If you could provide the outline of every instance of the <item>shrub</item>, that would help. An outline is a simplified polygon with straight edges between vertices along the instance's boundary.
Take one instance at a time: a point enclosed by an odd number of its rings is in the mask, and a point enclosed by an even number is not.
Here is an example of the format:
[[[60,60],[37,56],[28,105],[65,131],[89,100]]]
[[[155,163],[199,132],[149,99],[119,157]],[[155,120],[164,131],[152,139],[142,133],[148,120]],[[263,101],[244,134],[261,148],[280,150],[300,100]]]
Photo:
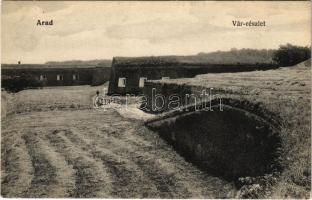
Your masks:
[[[28,74],[22,74],[19,76],[2,76],[2,87],[6,90],[10,92],[18,92],[24,89],[29,88],[34,88],[43,87],[42,82],[39,81],[35,76]]]
[[[308,47],[302,47],[289,44],[285,44],[287,45],[281,45],[277,51],[276,50],[273,56],[273,60],[282,66],[291,66],[297,64],[306,60],[310,58],[311,56],[311,49]]]

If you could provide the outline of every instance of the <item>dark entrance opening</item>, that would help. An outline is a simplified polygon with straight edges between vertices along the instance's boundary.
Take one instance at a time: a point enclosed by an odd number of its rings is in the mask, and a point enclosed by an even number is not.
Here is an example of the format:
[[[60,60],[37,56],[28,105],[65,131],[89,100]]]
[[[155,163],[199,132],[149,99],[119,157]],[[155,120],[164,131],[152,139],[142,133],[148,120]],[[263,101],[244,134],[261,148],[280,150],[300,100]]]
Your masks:
[[[211,173],[231,180],[247,176],[260,176],[271,172],[277,168],[276,161],[278,154],[278,148],[280,145],[280,139],[276,130],[272,125],[262,118],[245,110],[229,106],[224,105],[223,111],[216,109],[213,111],[194,111],[173,116],[150,122],[146,124],[150,129],[158,132],[160,136],[170,143],[178,153],[180,153],[184,158]]]

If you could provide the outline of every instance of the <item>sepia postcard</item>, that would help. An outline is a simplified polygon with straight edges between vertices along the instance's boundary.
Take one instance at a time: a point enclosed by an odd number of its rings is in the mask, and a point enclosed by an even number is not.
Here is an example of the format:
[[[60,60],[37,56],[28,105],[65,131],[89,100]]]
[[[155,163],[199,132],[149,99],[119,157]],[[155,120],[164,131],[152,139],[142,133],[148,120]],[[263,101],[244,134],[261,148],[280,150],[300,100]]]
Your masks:
[[[1,1],[1,198],[66,198],[195,199],[309,199],[311,192],[311,1]]]

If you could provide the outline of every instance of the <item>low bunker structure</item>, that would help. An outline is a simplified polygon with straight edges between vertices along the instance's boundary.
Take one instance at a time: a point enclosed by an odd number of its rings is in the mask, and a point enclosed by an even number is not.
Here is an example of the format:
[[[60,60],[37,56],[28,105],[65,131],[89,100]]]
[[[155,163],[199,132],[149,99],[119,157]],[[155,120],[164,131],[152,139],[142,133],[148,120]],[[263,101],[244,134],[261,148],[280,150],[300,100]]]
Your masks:
[[[148,81],[144,89],[145,98],[142,102],[141,108],[147,112],[158,113],[158,117],[146,122],[146,126],[158,133],[184,157],[208,172],[225,178],[237,181],[245,177],[275,177],[271,179],[252,179],[259,180],[247,184],[261,183],[262,185],[275,184],[270,192],[262,190],[262,195],[272,195],[276,193],[286,197],[290,195],[297,198],[308,197],[311,189],[310,183],[311,177],[311,101],[311,61],[309,60],[295,66],[273,70],[236,73],[208,74],[199,75],[194,78],[185,78],[181,79]],[[203,93],[208,94],[208,98],[203,98]]]
[[[104,83],[109,80],[110,74],[110,67],[106,67],[90,65],[58,65],[36,64],[3,64],[1,70],[2,75],[2,79],[8,77],[20,76],[23,74],[35,77],[37,79],[41,82],[43,86],[60,86],[83,85],[100,85]]]
[[[276,64],[269,63],[245,64],[242,63],[230,64],[196,63],[185,63],[174,60],[169,57],[135,57],[131,58],[123,57],[117,57],[113,59],[109,84],[108,93],[110,95],[118,94],[119,95],[133,95],[142,94],[144,86],[146,80],[155,80],[174,79],[184,77],[194,77],[199,74],[212,73],[235,72],[262,70],[266,70],[274,68],[278,68]]]

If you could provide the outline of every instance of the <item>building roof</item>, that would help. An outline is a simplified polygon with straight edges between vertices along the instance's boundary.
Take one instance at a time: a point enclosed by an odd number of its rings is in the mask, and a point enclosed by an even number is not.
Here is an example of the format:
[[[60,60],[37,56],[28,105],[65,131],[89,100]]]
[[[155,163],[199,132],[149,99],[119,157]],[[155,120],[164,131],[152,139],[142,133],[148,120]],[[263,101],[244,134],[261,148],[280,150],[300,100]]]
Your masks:
[[[85,68],[91,68],[102,67],[104,66],[96,65],[57,65],[39,64],[2,64],[1,67],[3,69],[66,69]]]
[[[203,67],[204,66],[220,66],[225,65],[229,66],[248,65],[275,65],[277,64],[267,62],[261,63],[263,62],[252,62],[254,63],[240,61],[242,62],[234,62],[230,63],[228,62],[224,62],[204,61],[199,59],[193,58],[195,56],[149,56],[147,57],[114,57],[113,60],[112,64],[113,66],[124,67],[165,67],[176,66],[174,67],[181,66],[197,67],[199,66]]]
[[[173,57],[169,56],[152,56],[148,57],[114,57],[113,60],[113,65],[124,66],[156,66],[167,65],[171,65],[179,63],[179,61]]]

